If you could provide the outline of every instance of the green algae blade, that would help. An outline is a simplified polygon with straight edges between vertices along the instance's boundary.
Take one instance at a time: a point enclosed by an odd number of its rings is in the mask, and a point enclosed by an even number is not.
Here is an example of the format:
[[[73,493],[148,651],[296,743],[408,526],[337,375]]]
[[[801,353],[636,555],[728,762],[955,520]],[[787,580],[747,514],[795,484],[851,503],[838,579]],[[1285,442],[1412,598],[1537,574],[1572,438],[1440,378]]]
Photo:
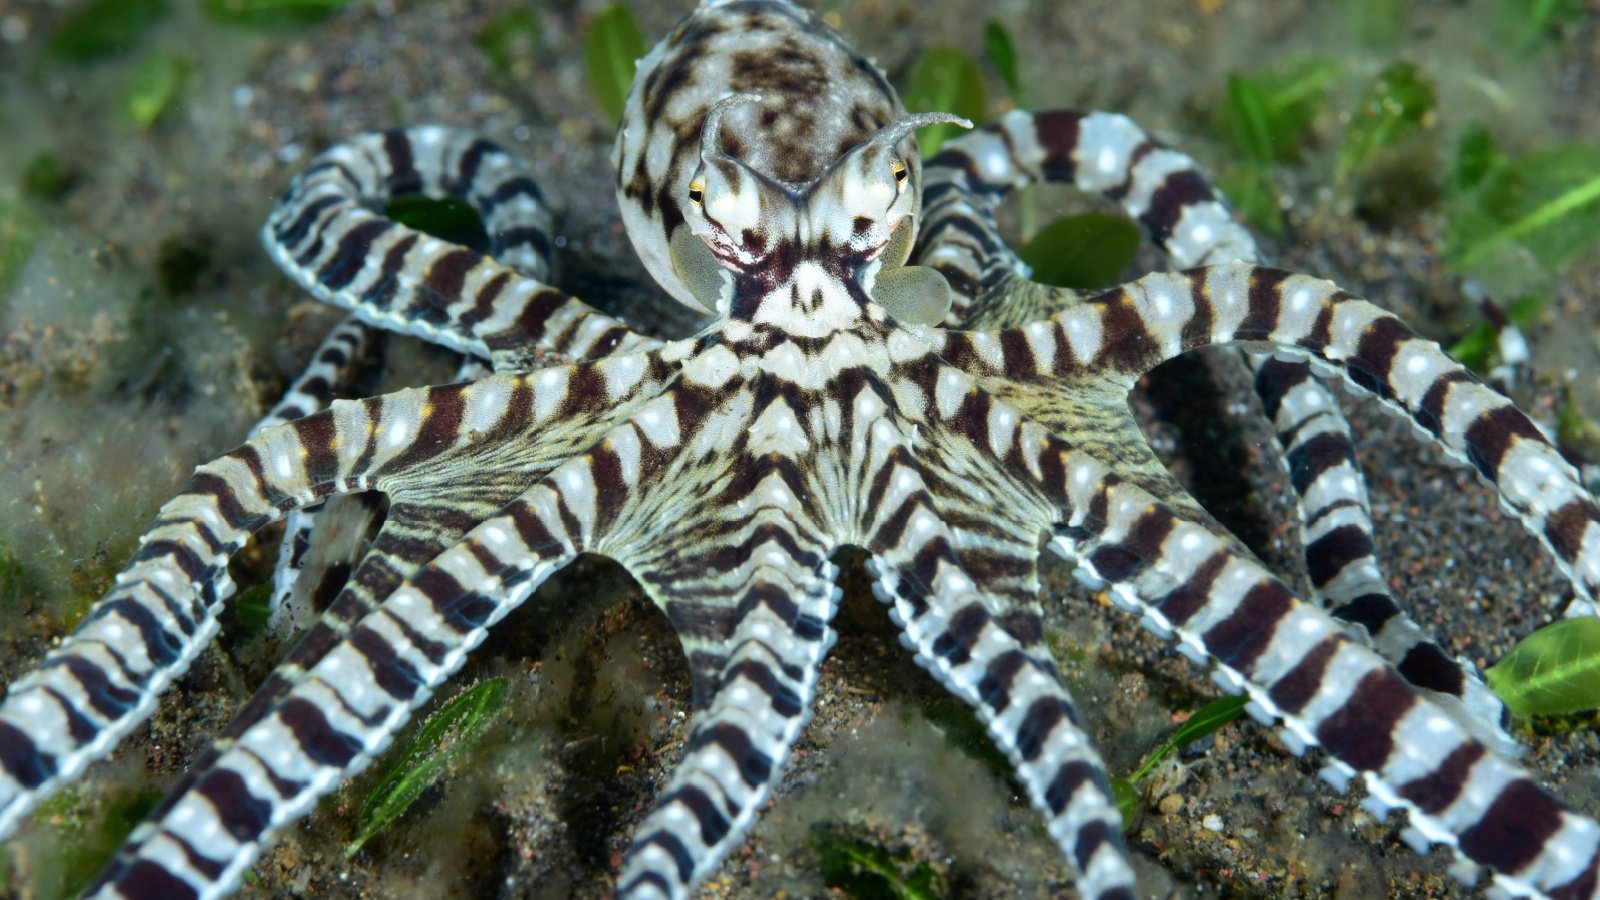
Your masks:
[[[1555,622],[1538,630],[1517,644],[1507,656],[1485,672],[1487,683],[1515,714],[1523,716],[1564,714],[1600,708],[1600,619],[1584,616]]]
[[[1600,239],[1600,143],[1570,143],[1550,146],[1492,168],[1454,207],[1447,236],[1447,255],[1456,270],[1471,273],[1497,267],[1504,253],[1531,255],[1542,266],[1557,272],[1593,248]]]
[[[584,54],[589,83],[598,102],[612,122],[619,121],[635,73],[637,61],[645,55],[646,47],[644,36],[631,11],[621,4],[614,4],[601,12],[594,20],[585,39]]]
[[[819,858],[819,868],[829,888],[855,900],[936,900],[948,896],[948,889],[939,873],[926,862],[913,863],[909,852],[891,850],[867,838],[820,828],[813,831],[812,845]]]
[[[149,129],[165,114],[181,102],[190,65],[183,57],[167,52],[154,52],[145,57],[130,77],[123,99],[124,110],[139,127]]]
[[[1140,795],[1139,783],[1151,773],[1159,763],[1176,750],[1215,732],[1239,718],[1244,712],[1248,697],[1242,695],[1221,698],[1203,706],[1145,757],[1137,769],[1125,778],[1111,778],[1111,788],[1114,802],[1122,817],[1124,829],[1130,828],[1137,812]]]
[[[349,4],[350,0],[205,0],[202,9],[208,17],[227,24],[255,28],[280,28],[310,25],[319,22]]]
[[[1436,92],[1430,79],[1413,63],[1402,61],[1390,65],[1379,74],[1356,113],[1346,134],[1335,171],[1336,178],[1342,178],[1353,172],[1375,152],[1398,143],[1430,122],[1437,100]]]
[[[509,682],[503,677],[486,680],[462,692],[434,714],[399,752],[397,760],[370,794],[359,812],[357,836],[345,849],[345,858],[351,858],[374,836],[405,813],[420,795],[444,773],[453,759],[478,739],[488,725],[504,709]]]
[[[998,20],[990,19],[985,26],[984,39],[985,53],[1001,78],[1012,98],[1019,106],[1025,104],[1023,87],[1019,74],[1019,66],[1014,42],[1009,33]]]
[[[532,9],[515,9],[489,22],[477,35],[477,43],[483,51],[498,75],[509,78],[519,76],[518,63],[532,58],[537,48],[536,42],[540,32],[540,21]]]
[[[1059,219],[1046,225],[1019,250],[1019,256],[1032,268],[1034,281],[1058,287],[1088,289],[1107,287],[1115,283],[1137,252],[1141,239],[1139,229],[1123,216],[1103,213],[1087,213]]]
[[[950,113],[980,123],[986,118],[987,98],[981,74],[976,62],[962,50],[951,46],[940,45],[928,48],[917,61],[902,94],[907,112],[939,112]],[[943,143],[961,132],[961,128],[955,124],[944,123],[918,130],[918,141],[924,160],[933,156]]]

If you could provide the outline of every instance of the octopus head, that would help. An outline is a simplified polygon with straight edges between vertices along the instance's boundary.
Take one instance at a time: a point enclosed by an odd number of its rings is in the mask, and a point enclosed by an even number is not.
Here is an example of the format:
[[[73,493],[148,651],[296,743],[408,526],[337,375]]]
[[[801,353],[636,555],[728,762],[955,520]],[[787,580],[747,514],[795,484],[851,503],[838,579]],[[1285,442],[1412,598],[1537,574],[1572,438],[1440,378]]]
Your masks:
[[[812,287],[799,302],[814,308],[818,291],[857,299],[857,306],[875,300],[893,316],[934,325],[949,308],[949,287],[933,269],[905,266],[915,238],[918,162],[912,135],[916,128],[947,121],[971,127],[968,121],[941,113],[902,116],[842,155],[811,184],[786,185],[722,152],[717,142],[722,119],[730,107],[760,99],[750,95],[732,95],[710,110],[702,127],[699,165],[688,184],[685,224],[674,235],[671,248],[674,270],[705,310],[728,316],[735,306],[765,306],[772,295],[798,296],[797,283]]]

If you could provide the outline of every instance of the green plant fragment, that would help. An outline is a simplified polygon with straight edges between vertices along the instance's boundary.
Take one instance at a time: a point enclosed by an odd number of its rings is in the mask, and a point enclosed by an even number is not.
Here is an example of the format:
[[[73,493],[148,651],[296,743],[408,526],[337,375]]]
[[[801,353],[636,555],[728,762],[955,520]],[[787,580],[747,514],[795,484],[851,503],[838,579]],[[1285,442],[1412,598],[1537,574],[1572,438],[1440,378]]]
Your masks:
[[[0,544],[0,606],[9,609],[21,598],[25,585],[25,573],[20,563],[3,544]]]
[[[1487,683],[1515,714],[1523,716],[1564,714],[1600,708],[1600,621],[1589,615],[1553,622],[1520,641],[1499,663],[1485,671]]]
[[[53,839],[43,848],[45,857],[33,860],[30,896],[50,900],[80,896],[138,824],[156,805],[163,795],[160,791],[139,789],[124,783],[88,796],[70,788],[43,804],[35,814],[35,821],[48,828]]]
[[[621,4],[613,4],[596,16],[585,39],[585,60],[589,83],[601,107],[614,123],[620,119],[635,72],[637,61],[647,52],[644,36],[631,11]]]
[[[493,68],[501,77],[511,77],[515,72],[518,61],[531,59],[536,49],[536,41],[540,32],[539,19],[531,9],[518,8],[491,21],[478,34],[477,43],[484,52]]]
[[[148,128],[179,103],[182,97],[190,63],[178,55],[166,52],[155,52],[145,57],[131,75],[124,96],[124,109],[133,121],[142,128]]]
[[[1243,695],[1220,698],[1199,709],[1143,760],[1140,765],[1128,779],[1136,784],[1149,774],[1159,762],[1176,750],[1217,731],[1239,718],[1243,713],[1249,698]]]
[[[23,191],[30,196],[49,201],[58,200],[65,192],[70,183],[70,176],[62,166],[59,157],[52,151],[42,151],[34,156],[24,168],[22,178]]]
[[[451,198],[436,199],[413,194],[394,198],[387,202],[384,213],[386,217],[398,223],[423,232],[448,243],[458,244],[482,251],[487,251],[488,237],[481,219],[475,210],[465,202]]]
[[[1226,170],[1218,180],[1218,186],[1229,204],[1238,211],[1251,226],[1276,238],[1282,236],[1284,224],[1279,192],[1266,171],[1258,165],[1241,165]]]
[[[1087,213],[1059,219],[1044,226],[1019,251],[1019,255],[1033,270],[1033,280],[1057,287],[1084,289],[1102,288],[1115,283],[1131,261],[1139,246],[1141,238],[1138,228],[1122,216],[1103,213]]]
[[[1130,778],[1114,777],[1109,781],[1113,801],[1119,813],[1125,831],[1131,830],[1138,813],[1141,796],[1141,792]]]
[[[1256,164],[1293,163],[1300,161],[1312,123],[1325,106],[1328,89],[1339,77],[1341,69],[1337,62],[1321,57],[1309,57],[1273,67],[1257,75],[1229,74],[1225,99],[1218,107],[1215,124],[1216,133],[1235,153]]]
[[[1408,0],[1343,0],[1341,6],[1347,26],[1362,45],[1372,49],[1383,49],[1393,47],[1404,37],[1408,23]]]
[[[1490,363],[1496,344],[1495,329],[1487,322],[1476,327],[1449,347],[1447,351],[1450,356],[1467,368],[1481,375],[1489,371]]]
[[[44,232],[44,221],[24,200],[0,191],[0,288],[5,288],[12,282],[31,256],[35,245]]]
[[[1415,132],[1429,122],[1436,103],[1436,92],[1430,80],[1412,63],[1402,61],[1391,64],[1381,72],[1367,93],[1347,130],[1335,172],[1337,177],[1344,177],[1354,171],[1375,152],[1394,145]]]
[[[967,705],[951,698],[943,698],[925,704],[919,709],[925,719],[941,731],[946,740],[968,757],[983,763],[994,774],[1001,779],[1010,778],[1012,771],[1010,763],[989,735],[986,727]]]
[[[1568,387],[1562,402],[1556,412],[1556,429],[1557,439],[1563,448],[1573,448],[1589,458],[1594,458],[1594,450],[1600,446],[1600,426],[1582,414]]]
[[[1242,715],[1249,698],[1242,695],[1221,698],[1203,706],[1145,757],[1135,771],[1125,778],[1111,778],[1110,782],[1113,801],[1122,817],[1124,828],[1131,828],[1138,810],[1141,793],[1139,785],[1159,763],[1176,750],[1216,732]]]
[[[978,123],[986,119],[987,97],[981,74],[975,61],[963,51],[952,46],[938,45],[929,48],[918,59],[902,94],[908,112],[946,112],[966,118]],[[944,123],[921,129],[918,133],[918,141],[924,160],[934,155],[943,143],[960,133],[960,126]]]
[[[1251,161],[1262,164],[1271,163],[1276,159],[1274,128],[1266,94],[1255,81],[1239,74],[1229,74],[1227,84],[1227,135],[1231,143]]]
[[[1600,143],[1571,143],[1550,146],[1492,168],[1473,190],[1461,196],[1453,207],[1446,238],[1447,257],[1458,271],[1474,274],[1503,267],[1520,252],[1530,255],[1549,272],[1557,272],[1593,248],[1600,239]]]
[[[204,0],[202,8],[206,15],[214,20],[228,24],[256,28],[275,28],[305,26],[318,23],[349,4],[350,0]]]
[[[1524,54],[1535,52],[1548,42],[1562,26],[1581,24],[1587,16],[1584,0],[1502,0],[1493,11],[1496,15],[1487,25],[1505,44]]]
[[[1024,92],[1019,73],[1017,54],[1014,42],[1002,23],[995,19],[989,19],[985,24],[984,43],[986,55],[1000,76],[1012,98],[1018,105],[1025,105]]]
[[[269,621],[271,610],[270,605],[274,590],[273,584],[269,582],[256,585],[238,594],[232,602],[234,620],[244,634],[258,634],[265,630]]]
[[[1487,127],[1480,123],[1472,123],[1462,135],[1457,144],[1454,178],[1456,191],[1470,190],[1481,183],[1486,175],[1505,160]]]
[[[508,687],[507,678],[491,678],[465,690],[431,716],[399,753],[397,760],[388,770],[364,803],[359,814],[357,836],[345,849],[345,858],[353,857],[367,841],[405,813],[420,795],[444,773],[453,759],[478,739],[488,725],[504,709]]]
[[[56,57],[77,61],[90,61],[125,51],[139,42],[168,12],[168,0],[94,0],[64,20],[52,35],[47,46],[48,52]]]
[[[813,831],[811,843],[819,858],[819,869],[828,887],[856,900],[936,900],[948,896],[948,888],[940,874],[927,863],[911,864],[910,854],[905,851],[892,851],[868,839],[819,828]]]

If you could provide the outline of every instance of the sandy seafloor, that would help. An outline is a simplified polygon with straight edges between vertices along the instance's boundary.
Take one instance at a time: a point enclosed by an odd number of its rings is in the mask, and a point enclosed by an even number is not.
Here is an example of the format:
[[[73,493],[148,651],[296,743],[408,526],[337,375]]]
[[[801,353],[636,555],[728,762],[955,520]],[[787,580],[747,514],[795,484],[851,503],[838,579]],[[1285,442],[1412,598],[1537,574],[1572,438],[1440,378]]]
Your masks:
[[[23,269],[0,293],[0,550],[22,567],[5,582],[0,681],[21,674],[106,585],[144,526],[194,465],[234,445],[339,315],[306,299],[271,267],[254,236],[274,197],[317,150],[360,129],[433,122],[478,128],[522,153],[562,214],[561,285],[647,329],[681,336],[693,321],[663,308],[620,228],[607,167],[611,128],[588,95],[580,48],[598,2],[539,4],[538,52],[497,76],[473,40],[483,25],[518,4],[461,0],[364,4],[312,28],[262,33],[211,24],[183,4],[132,52],[83,66],[43,58],[41,46],[70,3],[0,2],[0,199],[14,202],[21,168],[40,151],[54,152],[73,178],[58,202],[28,199],[44,228]],[[495,726],[407,816],[346,861],[357,811],[387,759],[324,801],[256,863],[245,896],[605,896],[629,834],[678,754],[687,731],[688,679],[671,632],[621,570],[595,559],[550,582],[477,651],[441,698],[492,675],[511,679],[511,704]],[[1228,161],[1208,122],[1228,72],[1314,51],[1343,60],[1358,84],[1391,59],[1416,60],[1439,78],[1438,134],[1396,164],[1413,163],[1478,119],[1516,150],[1600,136],[1600,5],[1532,57],[1511,53],[1492,33],[1494,3],[1418,3],[1399,47],[1366,51],[1342,29],[1336,4],[1179,0],[1062,3],[848,0],[830,5],[844,32],[901,80],[922,48],[948,42],[980,56],[983,18],[998,17],[1017,39],[1031,106],[1089,106],[1126,112],[1212,166]],[[972,748],[970,719],[907,659],[858,568],[847,565],[839,643],[824,670],[813,719],[759,823],[703,888],[710,897],[825,896],[811,837],[819,828],[872,841],[940,872],[948,897],[1036,897],[1068,894],[1068,871],[1017,788]],[[1446,873],[1448,853],[1419,856],[1396,841],[1401,817],[1379,822],[1314,777],[1320,761],[1292,757],[1270,731],[1245,720],[1184,755],[1147,799],[1130,837],[1148,896],[1468,896]],[[1370,402],[1351,405],[1393,585],[1452,652],[1491,664],[1569,594],[1556,568],[1468,471],[1448,465]],[[159,714],[0,852],[6,892],[19,897],[57,897],[106,843],[102,818],[171,781],[286,649],[233,629],[169,691]],[[1330,159],[1342,126],[1329,115],[1307,166],[1277,170],[1289,206],[1285,238],[1265,244],[1277,263],[1328,277],[1399,312],[1427,335],[1449,342],[1477,321],[1441,258],[1442,213],[1362,200],[1362,185],[1329,186]],[[1249,392],[1220,365],[1182,364],[1135,401],[1158,446],[1279,573],[1304,585],[1287,486]],[[1215,695],[1206,679],[1050,561],[1045,567],[1053,643],[1112,770],[1125,773],[1184,715]],[[1598,417],[1600,262],[1590,256],[1558,280],[1550,307],[1529,332],[1539,378],[1522,399],[1544,407],[1569,382],[1588,416]],[[1518,724],[1537,778],[1579,810],[1600,815],[1600,742],[1589,717]],[[179,52],[194,64],[185,105],[145,132],[117,113],[117,98],[138,57],[155,48]],[[374,386],[448,380],[450,356],[396,337]],[[210,257],[191,289],[173,291],[156,273],[163,243]],[[646,35],[661,35],[687,2],[637,6]],[[254,553],[240,576],[260,578],[264,553]]]

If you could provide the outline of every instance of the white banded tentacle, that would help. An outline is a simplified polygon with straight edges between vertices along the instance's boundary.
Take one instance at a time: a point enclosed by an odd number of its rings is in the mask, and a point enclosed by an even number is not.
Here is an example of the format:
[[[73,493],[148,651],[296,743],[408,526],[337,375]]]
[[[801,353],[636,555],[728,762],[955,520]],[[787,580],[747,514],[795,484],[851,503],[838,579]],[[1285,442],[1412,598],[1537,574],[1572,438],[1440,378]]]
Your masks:
[[[481,138],[452,129],[428,127],[365,134],[325,151],[292,184],[262,230],[263,244],[282,270],[320,300],[352,310],[362,321],[418,336],[466,354],[494,361],[498,371],[526,370],[537,350],[578,360],[648,349],[659,343],[634,333],[619,321],[544,283],[550,219],[534,182],[512,157]],[[370,208],[397,194],[416,193],[460,198],[479,211],[490,237],[492,257],[451,245],[398,224]]]
[[[1039,113],[1013,111],[991,126],[947,143],[925,169],[925,228],[919,239],[918,262],[938,268],[956,289],[961,321],[975,328],[1013,327],[1047,316],[1084,300],[1077,292],[1045,287],[1026,280],[1027,269],[1003,241],[993,212],[1011,191],[1039,181],[1065,182],[1116,201],[1178,267],[1233,260],[1259,263],[1257,245],[1192,159],[1165,146],[1123,115],[1063,110]],[[1376,555],[1369,501],[1348,426],[1332,391],[1301,362],[1241,352],[1274,430],[1299,503],[1303,545],[1313,589],[1311,599],[1363,630],[1376,648],[1416,685],[1438,693],[1476,733],[1507,753],[1518,748],[1504,728],[1507,711],[1466,662],[1454,662],[1407,616],[1388,587]]]

